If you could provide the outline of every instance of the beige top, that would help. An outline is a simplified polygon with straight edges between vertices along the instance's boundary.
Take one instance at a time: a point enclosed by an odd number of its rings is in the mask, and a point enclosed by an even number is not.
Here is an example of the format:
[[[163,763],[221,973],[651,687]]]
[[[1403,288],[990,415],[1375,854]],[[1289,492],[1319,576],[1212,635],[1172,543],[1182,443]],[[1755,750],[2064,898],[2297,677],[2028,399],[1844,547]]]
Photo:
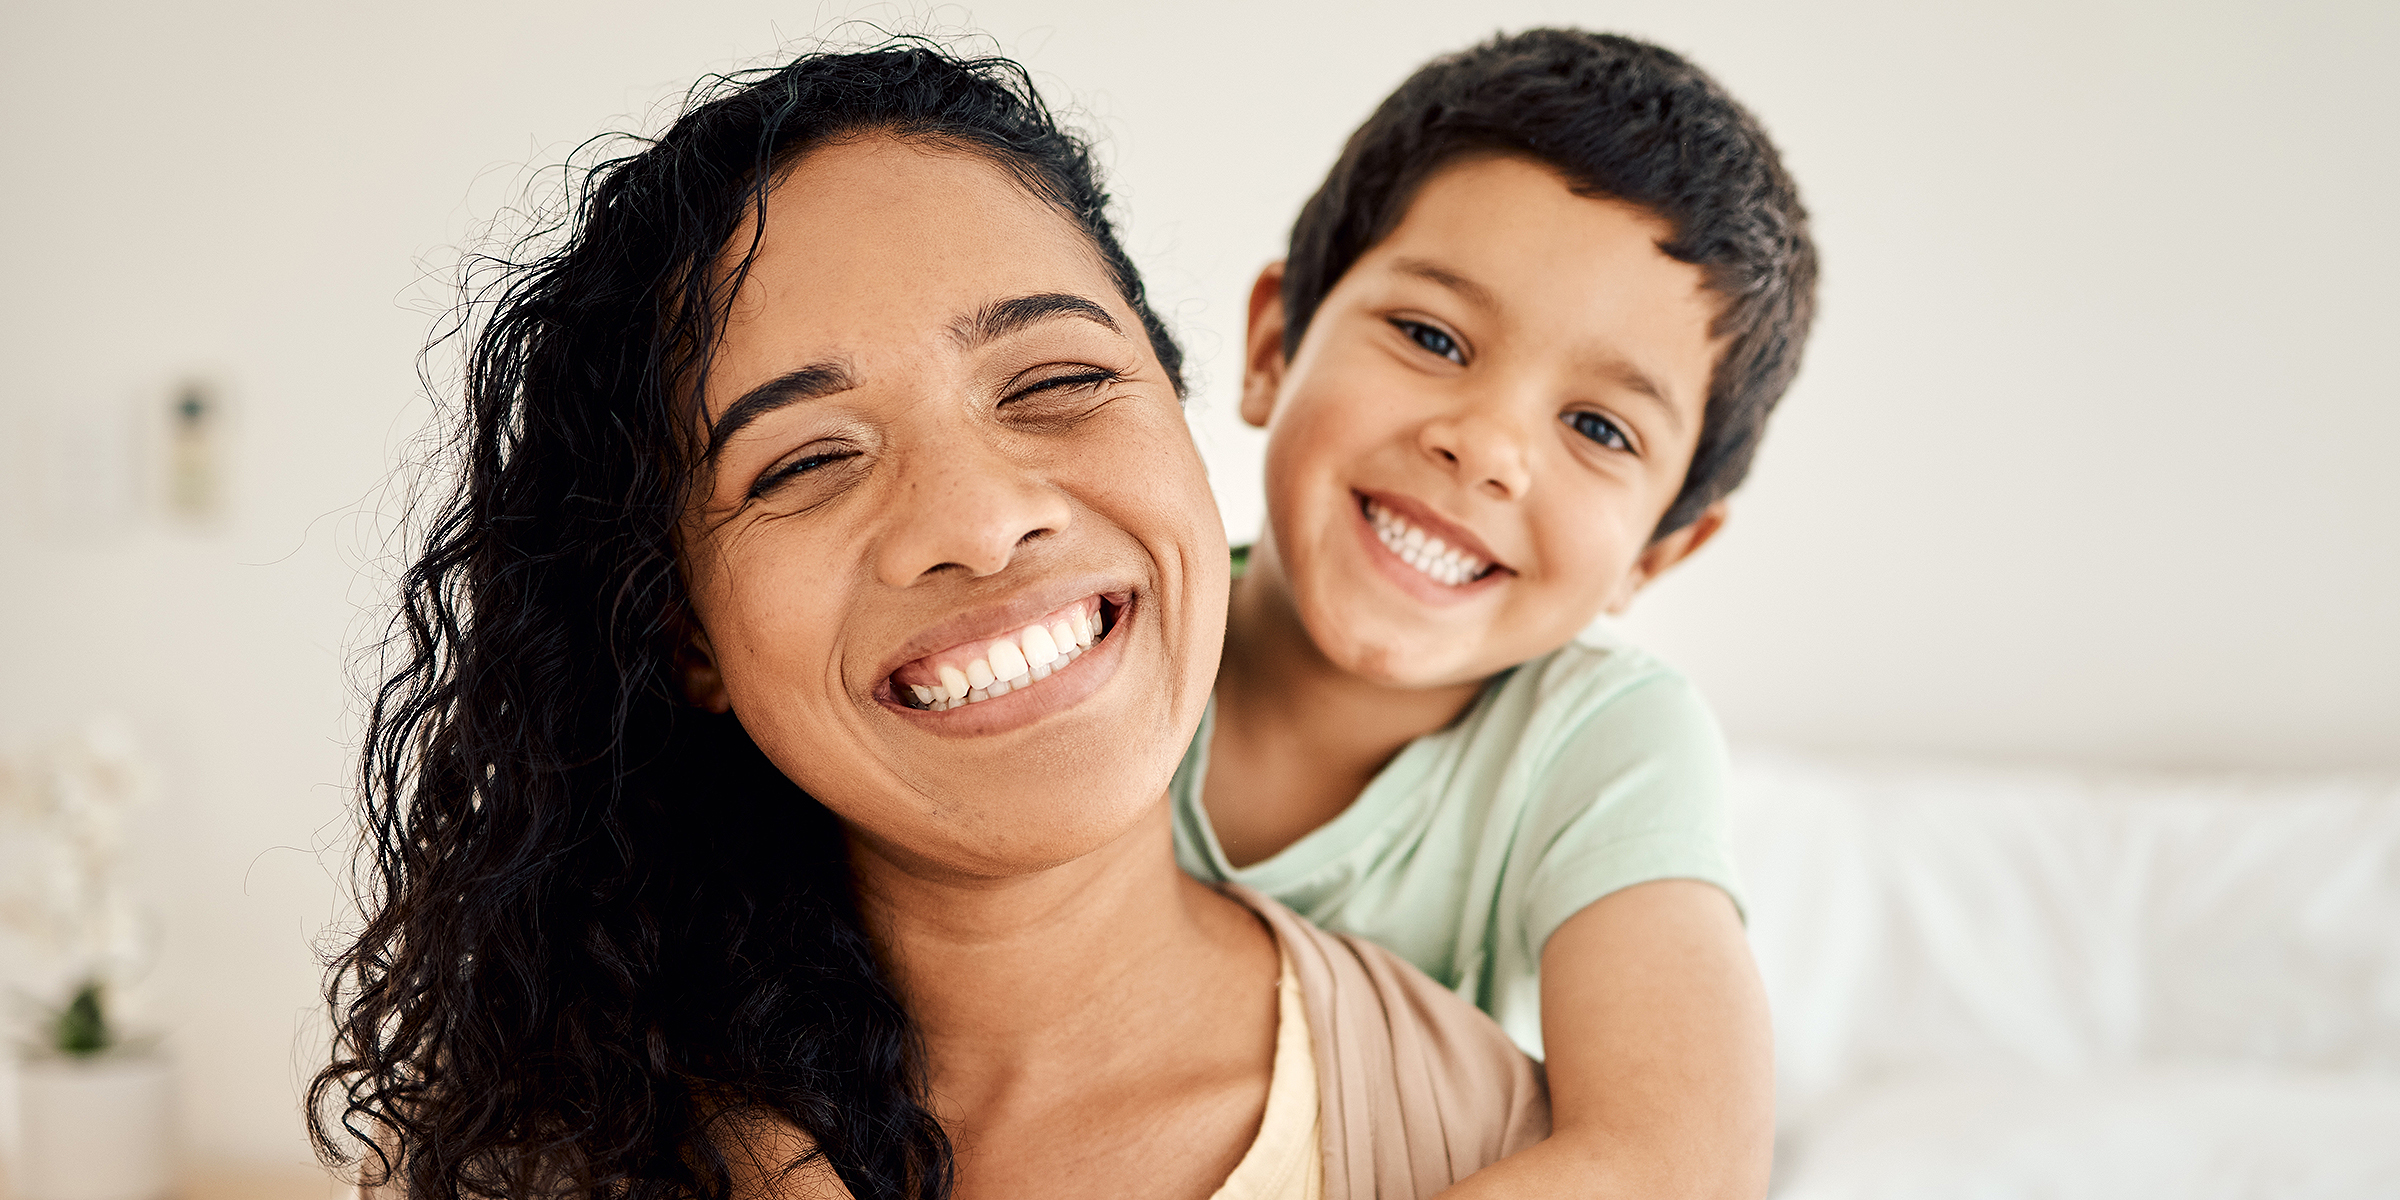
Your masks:
[[[1279,946],[1279,1014],[1276,1044],[1268,1096],[1257,1137],[1225,1183],[1212,1194],[1211,1200],[1322,1200],[1324,1179],[1319,1094],[1316,1060],[1299,981],[1290,951]]]
[[[1219,890],[1256,911],[1273,930],[1298,979],[1318,1074],[1325,1200],[1423,1200],[1482,1167],[1543,1140],[1550,1132],[1549,1099],[1539,1065],[1524,1054],[1490,1018],[1391,952],[1369,941],[1318,929],[1267,896],[1238,884],[1224,883]]]

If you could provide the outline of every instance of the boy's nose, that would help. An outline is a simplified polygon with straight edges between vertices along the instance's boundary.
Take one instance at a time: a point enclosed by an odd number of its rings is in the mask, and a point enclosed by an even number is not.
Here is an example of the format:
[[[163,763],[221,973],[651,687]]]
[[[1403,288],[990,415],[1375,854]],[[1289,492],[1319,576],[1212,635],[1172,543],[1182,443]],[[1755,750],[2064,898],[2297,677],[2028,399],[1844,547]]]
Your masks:
[[[960,569],[977,578],[1005,570],[1021,545],[1064,530],[1072,520],[1072,506],[1056,488],[1008,455],[971,437],[951,439],[939,448],[920,447],[903,467],[891,498],[893,514],[874,556],[879,581],[897,589],[945,569]]]
[[[1437,417],[1420,427],[1419,447],[1453,473],[1464,486],[1502,500],[1522,499],[1531,484],[1529,456],[1523,433],[1511,422],[1488,413],[1469,411]]]

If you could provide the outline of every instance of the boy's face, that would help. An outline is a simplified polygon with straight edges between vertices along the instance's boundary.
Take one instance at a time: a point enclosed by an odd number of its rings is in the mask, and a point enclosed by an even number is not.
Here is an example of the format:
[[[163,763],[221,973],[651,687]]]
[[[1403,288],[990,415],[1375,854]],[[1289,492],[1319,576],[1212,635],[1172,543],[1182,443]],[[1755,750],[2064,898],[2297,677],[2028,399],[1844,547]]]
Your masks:
[[[1281,355],[1280,266],[1269,268],[1254,291],[1242,415],[1270,430],[1266,466],[1270,527],[1256,566],[1266,586],[1284,586],[1315,644],[1340,668],[1396,686],[1425,687],[1476,680],[1563,645],[1602,611],[1619,612],[1643,585],[1705,541],[1723,520],[1721,507],[1661,540],[1650,537],[1681,486],[1698,438],[1712,367],[1724,343],[1710,333],[1720,305],[1698,269],[1659,250],[1671,228],[1639,207],[1576,195],[1551,169],[1522,158],[1486,155],[1449,165],[1426,182],[1396,230],[1360,258],[1324,299],[1289,363]]]

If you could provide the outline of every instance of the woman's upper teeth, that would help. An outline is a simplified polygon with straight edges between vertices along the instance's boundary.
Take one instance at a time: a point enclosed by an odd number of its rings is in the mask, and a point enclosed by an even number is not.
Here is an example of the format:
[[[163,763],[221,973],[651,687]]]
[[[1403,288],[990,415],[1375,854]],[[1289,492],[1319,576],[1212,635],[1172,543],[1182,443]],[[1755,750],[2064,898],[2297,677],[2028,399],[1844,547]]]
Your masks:
[[[895,680],[920,707],[939,711],[1008,694],[1046,678],[1091,645],[1102,634],[1100,610],[1096,600],[1084,600],[1010,635],[980,644],[970,644],[919,660],[896,673]]]
[[[1480,578],[1490,564],[1485,560],[1448,545],[1371,498],[1366,502],[1365,511],[1379,539],[1405,562],[1437,581],[1453,587]]]

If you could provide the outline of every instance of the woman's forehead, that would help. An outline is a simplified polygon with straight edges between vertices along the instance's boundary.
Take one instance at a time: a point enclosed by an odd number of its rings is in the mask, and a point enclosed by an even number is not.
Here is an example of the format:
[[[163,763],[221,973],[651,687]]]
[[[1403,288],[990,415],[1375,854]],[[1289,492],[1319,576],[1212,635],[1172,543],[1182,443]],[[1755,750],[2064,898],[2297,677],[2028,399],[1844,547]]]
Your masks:
[[[867,294],[914,295],[925,299],[974,291],[978,286],[1013,279],[1016,291],[1033,282],[1105,284],[1109,276],[1087,235],[1071,220],[984,156],[948,146],[878,136],[841,141],[813,150],[780,172],[766,205],[766,223],[749,274],[790,290],[806,287],[829,294],[830,307],[848,307]],[[733,244],[748,245],[747,229]]]
[[[813,150],[781,172],[766,204],[765,220],[721,339],[712,377],[738,389],[741,376],[780,372],[791,362],[907,348],[949,331],[995,303],[1021,296],[1051,294],[1083,297],[1107,311],[1125,329],[1140,329],[1088,237],[1075,223],[983,156],[950,147],[879,136],[841,141]],[[748,250],[753,233],[745,227],[730,244]]]

